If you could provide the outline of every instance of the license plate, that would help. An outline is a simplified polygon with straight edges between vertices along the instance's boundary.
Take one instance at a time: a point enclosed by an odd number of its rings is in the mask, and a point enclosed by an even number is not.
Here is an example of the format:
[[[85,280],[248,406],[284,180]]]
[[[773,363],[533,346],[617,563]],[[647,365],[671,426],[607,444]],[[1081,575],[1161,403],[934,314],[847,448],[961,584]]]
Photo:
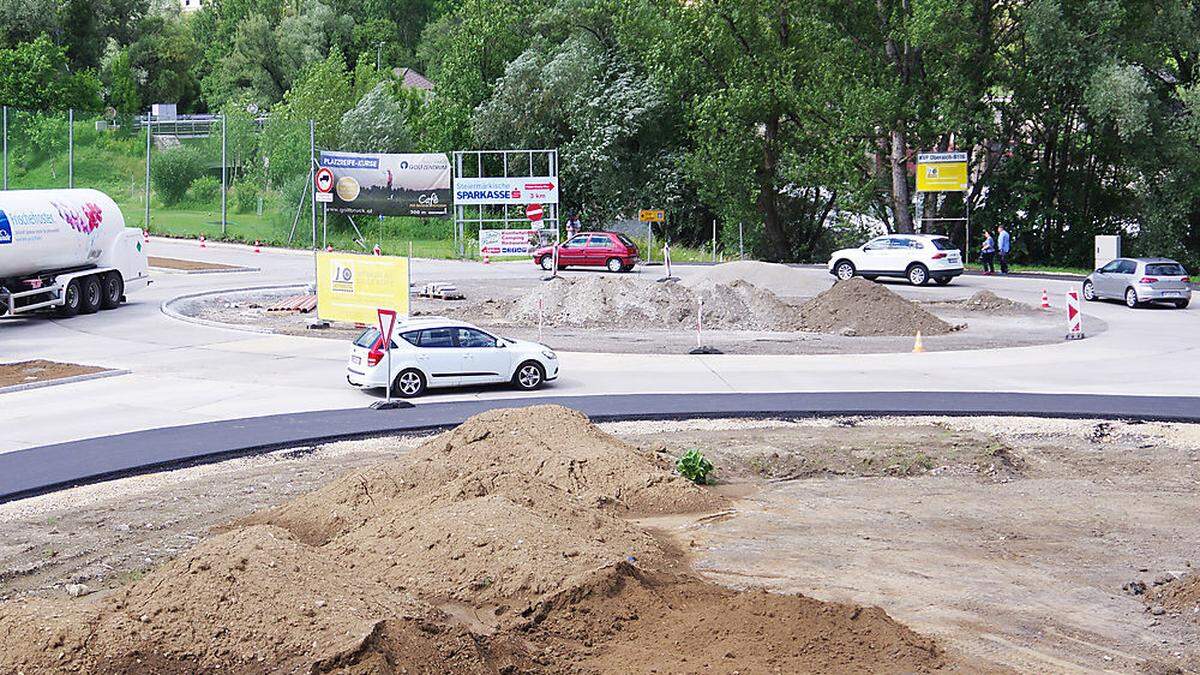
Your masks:
[[[357,356],[352,356],[351,358],[351,362],[356,365],[361,363],[361,357]]]
[[[1177,291],[1167,291],[1163,294],[1167,296],[1177,297],[1181,295],[1181,292]]]
[[[959,263],[960,261],[960,257],[956,255],[952,255],[948,257],[948,262],[951,263]]]

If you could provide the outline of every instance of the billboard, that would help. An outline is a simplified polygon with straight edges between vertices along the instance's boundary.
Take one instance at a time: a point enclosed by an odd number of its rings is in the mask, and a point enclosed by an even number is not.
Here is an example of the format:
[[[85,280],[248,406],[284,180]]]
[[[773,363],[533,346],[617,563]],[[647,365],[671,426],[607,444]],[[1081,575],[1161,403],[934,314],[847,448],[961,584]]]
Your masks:
[[[549,177],[494,177],[476,178],[460,177],[455,180],[454,189],[454,201],[456,205],[527,204],[557,204],[559,200],[557,179]]]
[[[946,153],[924,153],[918,154],[917,167],[917,191],[922,192],[958,192],[967,191],[968,185],[967,154],[962,152],[948,152]]]
[[[537,246],[538,231],[531,229],[480,229],[479,236],[480,255],[495,256],[529,256]]]
[[[317,315],[323,320],[372,325],[377,321],[377,309],[392,309],[402,316],[409,314],[409,274],[407,257],[317,252]]]
[[[333,175],[332,199],[328,203],[328,211],[353,215],[448,217],[451,194],[451,168],[448,158],[442,153],[405,154],[354,153],[335,151],[321,151],[319,155],[319,168],[331,171]]]

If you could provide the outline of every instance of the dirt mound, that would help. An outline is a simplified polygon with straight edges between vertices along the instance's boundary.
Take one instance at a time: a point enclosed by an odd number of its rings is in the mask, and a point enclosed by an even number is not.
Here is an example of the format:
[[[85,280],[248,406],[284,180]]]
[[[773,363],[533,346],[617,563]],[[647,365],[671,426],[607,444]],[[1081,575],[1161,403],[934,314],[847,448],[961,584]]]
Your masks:
[[[0,606],[0,671],[169,672],[232,670],[239,672],[586,672],[637,669],[696,670],[701,662],[721,670],[928,670],[945,665],[939,649],[878,610],[824,603],[802,597],[735,592],[679,572],[681,557],[674,544],[627,519],[630,514],[709,510],[724,502],[671,474],[663,457],[622,443],[595,428],[583,415],[557,406],[487,412],[432,440],[398,460],[341,477],[323,489],[234,524],[126,588],[74,602]]]
[[[590,276],[571,278],[543,286],[513,303],[507,318],[518,324],[537,325],[541,311],[545,325],[566,327],[643,326],[657,328],[694,327],[699,300],[703,298],[704,326],[713,329],[789,331],[798,329],[798,319],[795,309],[770,292],[738,279],[728,284],[708,284],[695,288],[676,283],[661,283],[637,277]]]
[[[796,295],[799,288],[803,288],[799,271],[782,264],[756,261],[734,261],[704,268],[699,272],[685,279],[682,283],[694,289],[717,284],[731,284],[738,281],[743,281],[778,295]]]
[[[1180,613],[1200,622],[1200,614],[1196,614],[1200,606],[1200,574],[1189,574],[1152,589],[1146,595],[1147,602],[1153,605],[1161,605],[1166,611]]]
[[[969,298],[961,302],[961,306],[968,311],[994,313],[1016,313],[1032,311],[1033,308],[1026,304],[1000,297],[988,290],[982,290],[977,292]]]
[[[799,307],[799,311],[804,329],[813,331],[858,336],[913,335],[919,330],[925,335],[940,335],[950,333],[963,328],[945,322],[914,303],[903,298],[879,284],[858,277],[845,281],[838,281],[830,288]]]

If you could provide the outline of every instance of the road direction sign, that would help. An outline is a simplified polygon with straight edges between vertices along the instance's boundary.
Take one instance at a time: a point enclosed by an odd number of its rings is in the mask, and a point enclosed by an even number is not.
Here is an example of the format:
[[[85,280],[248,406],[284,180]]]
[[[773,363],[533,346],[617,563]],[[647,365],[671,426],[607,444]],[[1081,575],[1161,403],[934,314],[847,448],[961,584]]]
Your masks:
[[[639,220],[642,222],[664,222],[665,218],[665,214],[663,210],[639,210]]]

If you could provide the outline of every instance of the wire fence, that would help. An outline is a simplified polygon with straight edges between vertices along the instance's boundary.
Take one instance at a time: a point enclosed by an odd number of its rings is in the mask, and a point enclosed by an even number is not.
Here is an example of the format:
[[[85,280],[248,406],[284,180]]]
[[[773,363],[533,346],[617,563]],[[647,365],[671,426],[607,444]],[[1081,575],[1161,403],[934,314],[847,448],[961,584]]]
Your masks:
[[[213,115],[169,119],[94,111],[45,112],[3,107],[2,155],[3,189],[92,188],[107,193],[121,208],[127,224],[156,234],[301,247],[330,245],[341,250],[370,250],[376,243],[387,253],[406,253],[410,241],[418,255],[449,256],[454,252],[453,222],[442,219],[380,218],[358,216],[356,221],[318,209],[315,242],[312,225],[310,132],[322,131],[310,122],[239,115]]]

